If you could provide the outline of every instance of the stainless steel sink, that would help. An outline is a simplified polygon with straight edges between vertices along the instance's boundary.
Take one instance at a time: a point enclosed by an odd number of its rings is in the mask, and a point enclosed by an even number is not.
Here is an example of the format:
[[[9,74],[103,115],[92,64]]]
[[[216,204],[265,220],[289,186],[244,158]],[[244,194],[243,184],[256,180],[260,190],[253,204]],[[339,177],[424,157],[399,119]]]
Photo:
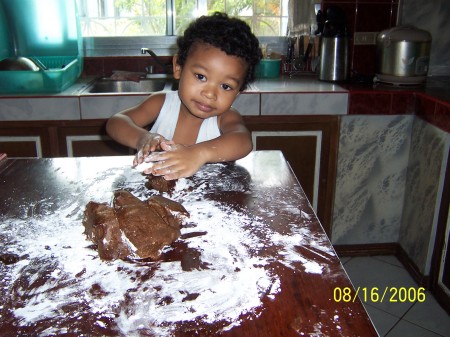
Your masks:
[[[95,81],[83,92],[92,94],[101,93],[150,93],[154,92],[163,91],[177,90],[178,83],[171,78],[150,78],[142,79],[138,82],[123,80],[115,80],[108,78],[103,78]]]

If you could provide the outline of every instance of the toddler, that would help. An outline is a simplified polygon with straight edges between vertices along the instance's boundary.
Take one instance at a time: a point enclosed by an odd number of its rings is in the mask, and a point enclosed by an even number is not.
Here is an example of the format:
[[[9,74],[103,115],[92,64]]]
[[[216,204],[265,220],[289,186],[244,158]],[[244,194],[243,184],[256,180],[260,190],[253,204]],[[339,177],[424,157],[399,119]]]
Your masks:
[[[235,99],[255,78],[255,68],[262,57],[258,41],[246,23],[236,18],[231,18],[222,13],[216,13],[210,16],[203,16],[192,22],[181,37],[177,38],[178,52],[173,58],[173,75],[179,82],[178,91],[156,93],[151,95],[139,105],[116,114],[109,119],[106,126],[108,134],[119,143],[137,149],[137,154],[132,162],[135,166],[144,162],[152,162],[153,166],[143,173],[161,176],[168,180],[191,176],[204,164],[237,160],[247,155],[252,149],[252,142],[250,133],[244,125],[242,117],[232,106]],[[145,128],[154,123],[150,131]]]

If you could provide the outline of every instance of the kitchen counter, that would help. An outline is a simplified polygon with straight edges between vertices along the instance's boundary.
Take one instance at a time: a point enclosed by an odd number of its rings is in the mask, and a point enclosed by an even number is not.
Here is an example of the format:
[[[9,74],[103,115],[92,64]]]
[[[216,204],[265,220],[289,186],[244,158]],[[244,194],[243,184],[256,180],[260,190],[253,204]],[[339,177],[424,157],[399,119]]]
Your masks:
[[[319,81],[316,75],[305,75],[301,76],[295,76],[293,77],[283,76],[276,78],[259,79],[250,85],[244,93],[259,93],[282,92],[347,92],[347,90],[341,86],[335,83]],[[120,96],[135,95],[143,96],[143,93],[116,93],[112,94],[96,93],[89,93],[85,91],[91,83],[96,80],[96,76],[80,77],[73,85],[60,93],[50,94],[47,93],[43,94],[36,93],[20,94],[0,94],[0,98],[11,97],[40,97],[65,96],[69,97],[80,96],[105,96],[116,95]]]
[[[80,78],[72,87],[60,93],[52,95],[0,95],[0,120],[5,121],[56,120],[81,120],[106,119],[118,112],[138,104],[147,97],[148,93],[89,93],[87,90],[94,77]],[[291,78],[285,77],[274,79],[262,79],[252,84],[248,90],[239,96],[233,106],[243,115],[250,116],[279,114],[296,115],[333,115],[346,114],[348,109],[348,94],[347,90],[336,84],[317,81],[316,76],[304,76]]]
[[[124,188],[143,200],[156,192],[145,187],[145,177],[130,168],[131,156],[122,157],[35,159],[8,159],[0,162],[0,195],[1,257],[12,264],[0,263],[0,294],[2,298],[0,330],[8,335],[57,334],[100,336],[134,335],[181,336],[309,336],[313,335],[340,336],[378,336],[352,285],[299,184],[280,151],[257,151],[233,164],[207,164],[193,177],[179,180],[173,192],[164,195],[183,204],[191,216],[183,223],[180,238],[164,250],[159,261],[125,261],[101,262],[95,249],[84,237],[82,222],[84,208],[88,201],[110,202],[113,190]],[[348,298],[343,294],[348,291],[353,295]]]
[[[239,96],[233,105],[243,116],[306,115],[392,115],[415,114],[446,131],[450,131],[449,119],[450,111],[450,77],[429,77],[424,86],[399,87],[380,84],[353,82],[340,84],[319,81],[316,75],[303,75],[290,78],[286,76],[273,79],[261,79],[250,85],[249,89]],[[138,104],[149,95],[145,93],[95,94],[86,92],[89,85],[95,78],[90,76],[79,79],[72,87],[60,93],[52,95],[0,95],[0,121],[71,121],[102,119],[107,119],[116,113]]]

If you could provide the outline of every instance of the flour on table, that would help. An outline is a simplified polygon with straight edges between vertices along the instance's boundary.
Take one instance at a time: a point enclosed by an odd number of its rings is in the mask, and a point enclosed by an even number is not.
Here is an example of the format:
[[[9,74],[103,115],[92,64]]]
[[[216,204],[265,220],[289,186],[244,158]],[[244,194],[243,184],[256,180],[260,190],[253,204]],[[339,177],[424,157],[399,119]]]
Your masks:
[[[142,172],[153,167],[154,163],[155,162],[145,162],[145,161],[135,166],[134,169],[139,172]]]
[[[58,321],[77,312],[66,313],[62,308],[79,302],[87,305],[83,310],[98,318],[95,324],[100,328],[104,327],[106,318],[113,321],[122,335],[133,336],[144,330],[159,336],[169,336],[174,322],[200,321],[207,323],[221,322],[224,331],[240,324],[243,313],[255,318],[261,313],[263,297],[274,299],[280,290],[280,281],[277,275],[271,272],[269,266],[274,260],[274,256],[260,257],[253,252],[269,244],[281,245],[281,250],[276,260],[291,268],[295,268],[295,263],[302,263],[306,272],[322,273],[320,263],[309,260],[295,249],[296,245],[308,242],[309,231],[301,228],[293,230],[289,235],[283,235],[272,231],[257,218],[216,201],[204,199],[204,192],[210,178],[207,173],[203,173],[195,184],[189,179],[179,179],[170,198],[180,202],[190,214],[190,218],[181,229],[181,240],[185,249],[199,253],[200,263],[188,270],[184,270],[180,261],[130,262],[119,260],[102,262],[83,233],[82,218],[86,201],[67,200],[67,205],[57,212],[36,216],[29,214],[21,219],[11,219],[0,217],[0,231],[9,242],[6,251],[27,257],[8,267],[7,276],[0,284],[3,289],[13,290],[24,298],[21,303],[9,303],[21,324],[31,325],[43,320]],[[129,186],[135,196],[144,199],[148,196],[139,174],[122,171],[116,176],[104,175],[120,187]],[[85,200],[92,200],[98,187],[95,181],[87,182],[86,189],[80,193],[88,192]],[[38,277],[46,277],[45,284],[33,284]],[[56,326],[45,333],[61,333]],[[28,283],[19,282],[25,275],[29,278]],[[261,230],[267,230],[262,236],[254,234]],[[174,249],[173,245],[164,251],[168,254]],[[226,188],[233,189],[240,186],[229,184]],[[324,256],[333,252],[323,252]],[[109,200],[95,200],[101,202]]]

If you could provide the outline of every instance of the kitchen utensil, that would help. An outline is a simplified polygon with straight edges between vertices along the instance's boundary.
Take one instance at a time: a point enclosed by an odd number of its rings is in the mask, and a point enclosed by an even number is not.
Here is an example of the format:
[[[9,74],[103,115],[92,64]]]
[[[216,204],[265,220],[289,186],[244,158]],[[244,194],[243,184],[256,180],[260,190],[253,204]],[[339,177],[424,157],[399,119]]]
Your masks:
[[[429,58],[432,38],[430,33],[410,25],[398,26],[383,31],[377,36],[376,49],[376,81],[385,82],[395,84],[418,84],[422,83],[426,80],[429,64]]]
[[[310,35],[306,51],[304,56],[303,59],[304,64],[306,64],[309,57],[314,43],[314,38],[316,38],[312,35]]]
[[[0,71],[39,71],[40,69],[30,58],[24,57],[20,57],[16,56],[14,57],[10,57],[0,61]]]
[[[304,56],[304,36],[302,35],[299,37],[297,37],[297,46],[296,51],[297,51],[294,62],[294,69],[297,70],[303,70],[304,68],[304,60],[303,62]]]

